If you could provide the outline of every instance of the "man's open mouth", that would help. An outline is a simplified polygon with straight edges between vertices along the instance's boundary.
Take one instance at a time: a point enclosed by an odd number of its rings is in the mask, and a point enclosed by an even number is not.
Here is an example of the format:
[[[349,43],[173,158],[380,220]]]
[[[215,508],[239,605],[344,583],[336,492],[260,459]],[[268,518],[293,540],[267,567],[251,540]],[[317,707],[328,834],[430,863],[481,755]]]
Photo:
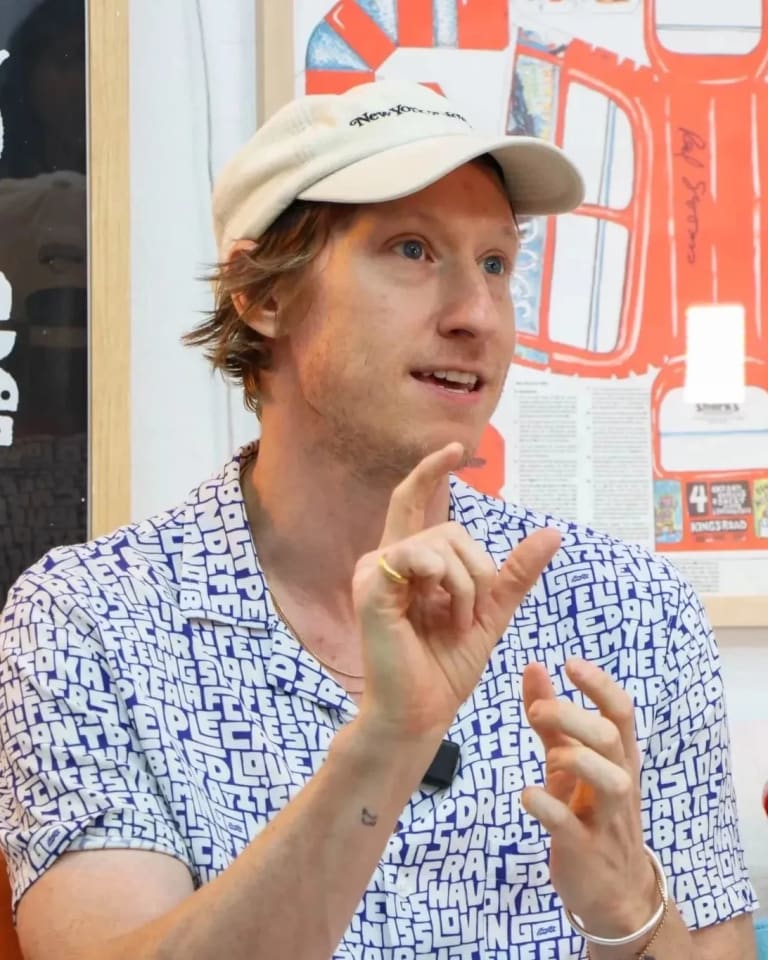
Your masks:
[[[482,380],[477,374],[461,371],[446,369],[448,370],[419,371],[412,374],[416,379],[433,383],[441,388],[461,393],[470,393],[479,389],[482,384]]]

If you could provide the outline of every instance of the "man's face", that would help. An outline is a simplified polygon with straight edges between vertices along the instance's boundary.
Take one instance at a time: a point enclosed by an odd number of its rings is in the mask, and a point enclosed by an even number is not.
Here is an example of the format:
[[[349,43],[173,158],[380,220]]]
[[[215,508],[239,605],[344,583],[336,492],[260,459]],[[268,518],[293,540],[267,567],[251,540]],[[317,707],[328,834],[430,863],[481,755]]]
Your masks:
[[[362,475],[380,471],[402,475],[427,453],[453,440],[461,441],[470,457],[499,399],[514,347],[514,314],[509,282],[517,249],[517,231],[509,201],[495,173],[480,164],[467,164],[419,193],[394,201],[362,207],[348,224],[334,231],[325,250],[313,265],[298,314],[290,320],[286,336],[276,343],[276,364],[269,391],[280,404],[290,403],[290,427],[307,443],[320,442]]]

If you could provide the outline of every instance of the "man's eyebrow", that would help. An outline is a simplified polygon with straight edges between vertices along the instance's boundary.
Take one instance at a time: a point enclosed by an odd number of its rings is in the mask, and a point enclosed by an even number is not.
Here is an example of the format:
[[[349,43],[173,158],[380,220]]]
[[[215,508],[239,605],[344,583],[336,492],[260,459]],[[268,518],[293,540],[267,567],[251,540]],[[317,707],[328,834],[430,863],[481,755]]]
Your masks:
[[[442,214],[416,208],[412,208],[405,210],[381,210],[384,219],[392,221],[421,221],[439,227],[445,227],[445,220]],[[489,229],[496,230],[517,242],[520,238],[519,228],[515,220],[505,223],[495,222],[489,225]]]

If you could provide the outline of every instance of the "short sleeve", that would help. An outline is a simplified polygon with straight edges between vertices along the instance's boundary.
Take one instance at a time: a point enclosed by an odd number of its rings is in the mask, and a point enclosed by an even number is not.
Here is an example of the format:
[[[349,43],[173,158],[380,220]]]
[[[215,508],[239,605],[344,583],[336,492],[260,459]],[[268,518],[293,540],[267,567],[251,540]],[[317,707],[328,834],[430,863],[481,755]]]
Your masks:
[[[687,925],[693,929],[709,926],[753,909],[757,903],[747,872],[740,835],[731,769],[729,733],[720,663],[714,635],[700,601],[690,586],[682,582],[679,608],[671,621],[667,660],[667,678],[656,705],[653,734],[649,738],[642,768],[643,819],[647,842],[658,853],[670,882],[670,891]]]
[[[190,856],[141,749],[119,689],[114,670],[100,642],[97,620],[77,599],[64,579],[48,575],[28,574],[14,586],[0,618],[0,849],[6,858],[12,886],[14,910],[23,893],[65,852],[110,848],[150,849],[169,854],[190,865]]]

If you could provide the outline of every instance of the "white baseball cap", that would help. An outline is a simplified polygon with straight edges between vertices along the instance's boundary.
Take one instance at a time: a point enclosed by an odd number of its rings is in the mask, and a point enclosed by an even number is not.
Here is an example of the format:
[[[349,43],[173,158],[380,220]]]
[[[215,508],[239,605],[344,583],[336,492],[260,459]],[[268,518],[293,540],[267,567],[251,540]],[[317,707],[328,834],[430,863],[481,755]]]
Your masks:
[[[429,88],[417,83],[383,80],[357,85],[344,93],[298,97],[274,114],[235,155],[218,178],[213,195],[213,212],[216,240],[221,260],[225,260],[235,240],[257,239],[295,199],[360,204],[393,200],[421,190],[467,162],[484,154],[491,154],[501,166],[513,210],[519,215],[560,213],[574,209],[584,198],[584,183],[576,167],[559,148],[542,139],[526,136],[491,137],[475,131],[457,106]]]

